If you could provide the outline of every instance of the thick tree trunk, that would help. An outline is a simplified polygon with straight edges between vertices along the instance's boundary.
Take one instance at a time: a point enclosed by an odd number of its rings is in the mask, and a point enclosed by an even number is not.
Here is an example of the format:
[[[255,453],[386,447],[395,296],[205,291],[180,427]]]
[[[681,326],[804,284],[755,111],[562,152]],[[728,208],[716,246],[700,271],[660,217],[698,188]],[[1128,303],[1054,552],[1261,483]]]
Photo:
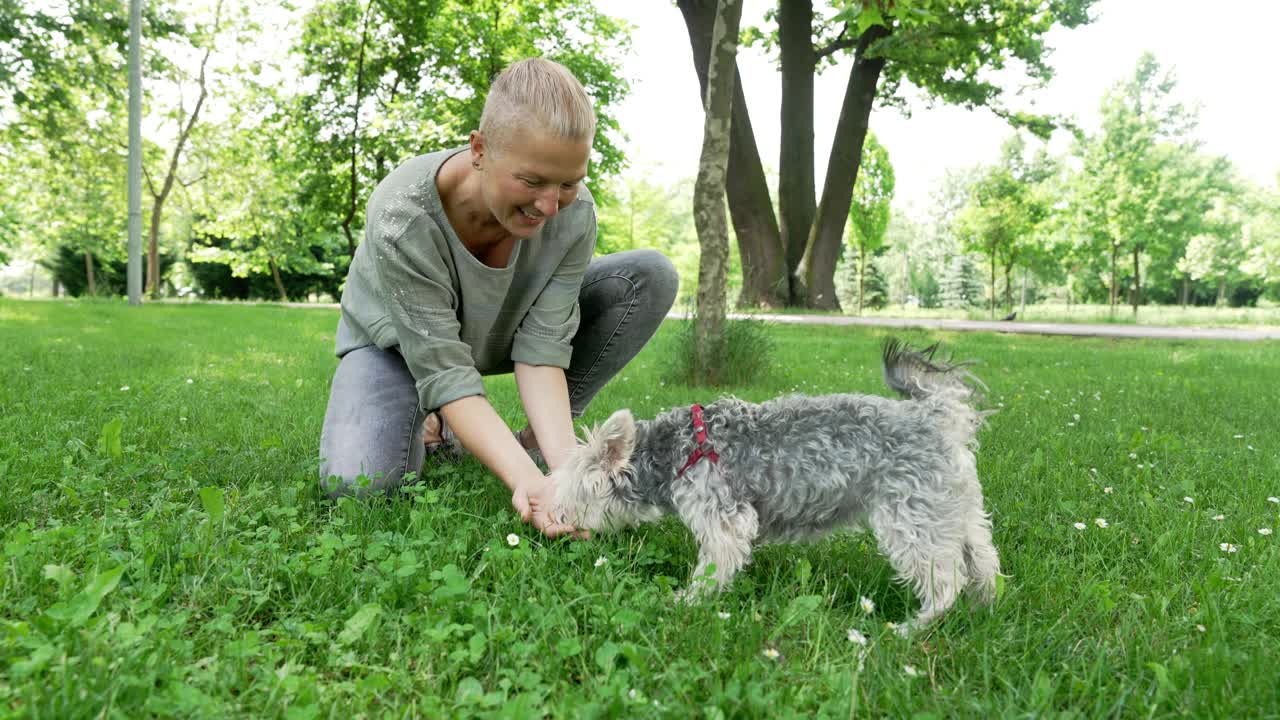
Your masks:
[[[816,57],[813,45],[813,9],[811,0],[785,0],[778,3],[777,16],[781,82],[781,137],[785,139],[780,148],[778,198],[781,238],[785,251],[789,281],[796,285],[795,273],[803,258],[816,212],[814,152],[814,80]]]
[[[86,274],[86,293],[90,296],[96,296],[97,292],[93,258],[92,252],[85,251],[84,255]]]
[[[736,63],[726,191],[730,213],[742,261],[743,288],[737,304],[741,307],[759,306],[780,307],[787,305],[789,289],[788,276],[778,223],[754,135]],[[707,87],[707,69],[716,3],[706,0],[678,0],[690,40],[695,69],[704,99]]]
[[[728,263],[728,233],[724,204],[736,69],[736,57],[742,0],[719,0],[711,38],[705,110],[704,137],[695,188],[694,205],[695,223],[701,249],[695,337],[698,368],[704,373],[702,381],[713,384],[718,381],[718,368],[723,357],[724,327],[726,312],[726,271]]]
[[[868,51],[875,42],[889,35],[888,27],[872,26],[859,37],[854,63],[844,97],[826,170],[821,199],[816,211],[816,221],[811,231],[807,249],[797,274],[804,282],[804,305],[824,309],[839,309],[834,286],[834,273],[852,201],[852,196],[879,78],[885,63],[885,59],[868,57]]]
[[[1226,279],[1224,277],[1219,280],[1217,297],[1214,305],[1220,307],[1226,305]]]

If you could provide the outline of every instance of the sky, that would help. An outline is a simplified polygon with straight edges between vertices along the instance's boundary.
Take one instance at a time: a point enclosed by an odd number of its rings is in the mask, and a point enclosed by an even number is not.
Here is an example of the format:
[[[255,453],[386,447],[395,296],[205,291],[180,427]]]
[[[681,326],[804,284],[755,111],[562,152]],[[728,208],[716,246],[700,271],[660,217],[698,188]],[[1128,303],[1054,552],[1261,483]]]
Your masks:
[[[1097,108],[1105,89],[1130,76],[1142,51],[1151,51],[1164,68],[1172,67],[1177,83],[1176,99],[1200,105],[1200,124],[1196,134],[1208,152],[1227,155],[1246,178],[1272,186],[1280,170],[1280,98],[1274,32],[1280,25],[1280,3],[1272,0],[1224,0],[1212,4],[1212,15],[1200,0],[1101,0],[1094,7],[1095,22],[1073,30],[1054,28],[1047,40],[1056,77],[1045,88],[1010,99],[1009,104],[1018,109],[1074,116],[1089,131],[1097,128]],[[687,35],[679,10],[667,0],[595,0],[602,11],[633,23],[632,52],[623,60],[623,74],[632,82],[632,93],[616,113],[629,142],[625,146],[634,171],[664,183],[695,175],[701,147],[702,111]],[[912,101],[910,118],[893,108],[875,109],[869,123],[889,152],[896,174],[896,203],[913,215],[927,213],[930,193],[948,170],[996,161],[1002,141],[1012,132],[1006,123],[986,110],[971,111],[941,104],[931,108],[923,101]],[[739,65],[756,139],[766,167],[778,167],[780,83],[775,64],[759,47],[740,50]],[[815,132],[817,177],[820,184],[852,59],[847,59],[815,78]],[[742,25],[761,25],[771,0],[745,0]],[[1058,133],[1050,147],[1057,152],[1069,148],[1065,133]]]

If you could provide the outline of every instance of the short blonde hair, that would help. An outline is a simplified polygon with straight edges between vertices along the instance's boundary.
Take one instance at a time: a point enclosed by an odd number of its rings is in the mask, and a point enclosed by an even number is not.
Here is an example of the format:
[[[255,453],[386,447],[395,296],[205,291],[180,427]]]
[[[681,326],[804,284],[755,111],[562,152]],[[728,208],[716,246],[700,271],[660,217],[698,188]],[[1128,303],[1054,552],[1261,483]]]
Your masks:
[[[577,78],[561,64],[538,57],[531,57],[512,64],[502,71],[493,81],[483,109],[479,130],[490,143],[501,146],[519,126],[529,126],[564,139],[592,142],[596,127],[596,118],[592,101]]]

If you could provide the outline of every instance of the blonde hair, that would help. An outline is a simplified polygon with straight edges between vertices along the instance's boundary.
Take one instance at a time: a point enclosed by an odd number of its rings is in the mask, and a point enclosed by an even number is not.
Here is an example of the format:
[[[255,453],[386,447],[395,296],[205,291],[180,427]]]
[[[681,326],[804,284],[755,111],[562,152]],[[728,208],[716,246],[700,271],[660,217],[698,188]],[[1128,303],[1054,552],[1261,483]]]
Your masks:
[[[590,142],[594,138],[596,119],[592,101],[577,78],[561,64],[538,57],[531,57],[512,64],[502,71],[493,81],[483,109],[479,130],[491,145],[503,146],[519,126],[531,126],[560,138]]]

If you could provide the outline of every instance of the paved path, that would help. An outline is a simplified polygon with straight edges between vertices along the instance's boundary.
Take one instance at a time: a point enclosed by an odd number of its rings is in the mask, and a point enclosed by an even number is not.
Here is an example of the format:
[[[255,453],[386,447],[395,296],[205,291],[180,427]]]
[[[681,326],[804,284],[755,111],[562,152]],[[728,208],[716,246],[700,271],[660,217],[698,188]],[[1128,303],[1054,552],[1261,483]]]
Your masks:
[[[730,317],[737,319],[752,318],[779,323],[848,326],[852,325],[897,328],[915,328],[954,331],[970,331],[1095,337],[1135,338],[1194,340],[1224,340],[1245,341],[1280,340],[1280,327],[1259,329],[1183,326],[1160,326],[1125,324],[1057,323],[1011,321],[986,321],[920,318],[890,318],[792,314],[750,314],[730,313]],[[315,308],[338,308],[338,304],[306,303],[286,303],[292,307]],[[672,313],[667,317],[679,319],[688,318],[685,313]]]
[[[779,323],[838,325],[853,325],[898,328],[918,328],[953,331],[974,331],[1098,337],[1173,339],[1194,340],[1202,339],[1247,341],[1280,340],[1280,328],[1254,329],[1162,326],[1120,324],[1052,323],[1012,321],[1008,322],[918,318],[878,318],[822,315],[764,314],[744,314],[730,313],[732,318],[753,318]]]

